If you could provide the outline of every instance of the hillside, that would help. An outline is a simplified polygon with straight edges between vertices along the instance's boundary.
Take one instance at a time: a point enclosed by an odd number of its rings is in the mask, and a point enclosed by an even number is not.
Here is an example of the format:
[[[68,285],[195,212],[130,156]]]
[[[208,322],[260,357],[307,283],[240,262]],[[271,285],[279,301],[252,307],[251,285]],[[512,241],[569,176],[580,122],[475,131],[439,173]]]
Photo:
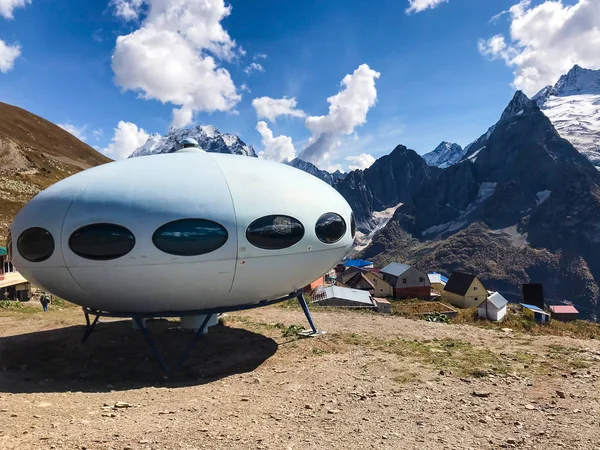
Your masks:
[[[11,221],[20,208],[36,194],[47,187],[66,177],[85,169],[112,161],[63,129],[40,117],[17,107],[0,102],[0,239],[4,239]]]
[[[382,264],[395,258],[417,265],[424,269],[449,273],[457,269],[478,274],[491,290],[500,290],[513,298],[518,298],[521,283],[542,282],[550,302],[574,302],[589,319],[598,316],[600,312],[598,281],[600,277],[600,248],[598,234],[600,227],[600,175],[593,165],[566,140],[560,137],[551,122],[529,98],[518,91],[497,123],[472,145],[463,161],[439,172],[422,186],[410,201],[401,206],[387,225],[373,240],[362,256]]]

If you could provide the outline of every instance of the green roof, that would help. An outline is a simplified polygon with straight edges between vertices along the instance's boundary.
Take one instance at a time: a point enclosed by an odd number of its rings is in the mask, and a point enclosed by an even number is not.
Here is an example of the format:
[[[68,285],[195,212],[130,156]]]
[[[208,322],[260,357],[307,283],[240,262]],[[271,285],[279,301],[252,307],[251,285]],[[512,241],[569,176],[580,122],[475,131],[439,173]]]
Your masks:
[[[8,255],[7,254],[7,248],[4,246],[0,246],[0,256]]]

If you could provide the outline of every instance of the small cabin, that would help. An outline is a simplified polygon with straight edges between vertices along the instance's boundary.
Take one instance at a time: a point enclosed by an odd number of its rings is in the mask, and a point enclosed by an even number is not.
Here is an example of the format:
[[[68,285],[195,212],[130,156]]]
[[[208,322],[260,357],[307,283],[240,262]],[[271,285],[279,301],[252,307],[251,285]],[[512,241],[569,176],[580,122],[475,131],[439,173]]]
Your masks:
[[[477,276],[460,272],[453,272],[442,292],[442,298],[451,304],[460,308],[468,308],[477,306],[488,297],[488,292]]]
[[[499,292],[494,292],[483,301],[478,307],[478,317],[493,321],[501,321],[507,313],[507,308],[508,302]]]
[[[372,309],[376,307],[376,305],[372,297],[368,291],[337,286],[331,286],[319,290],[314,293],[312,303],[318,306],[346,307],[353,308],[368,308]]]
[[[550,322],[550,314],[545,311],[537,306],[529,304],[521,303],[520,306],[525,310],[530,311],[533,315],[534,320],[541,323],[546,323]]]
[[[412,298],[431,299],[431,285],[427,274],[410,265],[394,262],[381,269],[380,272],[384,281],[388,283],[393,289],[393,297],[399,299],[407,299]]]
[[[579,311],[572,305],[550,305],[549,309],[551,313],[551,317],[559,321],[566,322],[577,320],[579,315]]]
[[[9,300],[28,301],[31,295],[31,285],[15,268],[12,263],[8,258],[6,247],[0,246],[0,300]]]

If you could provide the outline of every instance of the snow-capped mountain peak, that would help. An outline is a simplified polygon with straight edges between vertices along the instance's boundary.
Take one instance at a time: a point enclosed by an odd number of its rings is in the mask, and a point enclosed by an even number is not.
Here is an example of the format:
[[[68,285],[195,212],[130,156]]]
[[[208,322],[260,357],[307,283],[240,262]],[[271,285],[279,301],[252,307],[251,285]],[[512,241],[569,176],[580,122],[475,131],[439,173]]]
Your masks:
[[[296,168],[312,175],[318,178],[332,186],[337,182],[345,178],[346,174],[343,173],[338,170],[333,173],[320,169],[313,164],[309,162],[297,158],[285,163],[286,164]]]
[[[521,116],[535,108],[535,103],[526,96],[523,92],[519,90],[514,94],[513,98],[509,104],[505,109],[501,117],[500,121],[511,120],[517,117]]]
[[[575,65],[568,73],[562,76],[554,86],[546,86],[532,98],[551,121],[561,136],[568,140],[598,168],[600,168],[600,70],[591,70]]]
[[[429,166],[435,166],[441,168],[446,168],[456,163],[462,159],[465,154],[466,150],[457,144],[444,141],[435,149],[424,155],[423,158]]]
[[[186,128],[171,128],[167,134],[163,137],[158,134],[154,134],[150,136],[145,144],[133,152],[130,157],[144,156],[148,155],[173,152],[181,148],[181,141],[187,137],[194,138],[202,149],[209,152],[222,153],[228,153],[254,157],[257,156],[253,148],[247,145],[237,136],[230,134],[223,134],[215,127],[211,125],[204,125],[188,129]]]

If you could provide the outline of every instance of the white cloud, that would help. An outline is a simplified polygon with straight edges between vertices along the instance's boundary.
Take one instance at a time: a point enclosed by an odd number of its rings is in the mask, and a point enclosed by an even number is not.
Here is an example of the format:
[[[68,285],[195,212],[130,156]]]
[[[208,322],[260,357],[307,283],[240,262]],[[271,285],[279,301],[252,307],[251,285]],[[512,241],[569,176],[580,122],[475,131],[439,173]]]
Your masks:
[[[352,163],[348,166],[349,170],[363,170],[371,166],[376,160],[372,155],[364,153],[356,156],[349,156],[344,159]]]
[[[141,98],[154,99],[181,107],[174,111],[174,122],[181,126],[189,124],[195,113],[203,111],[230,111],[241,99],[228,71],[218,65],[217,59],[229,61],[242,52],[221,25],[221,21],[231,13],[231,7],[225,5],[223,0],[144,0],[146,15],[139,29],[128,35],[118,37],[112,60],[116,83],[124,89],[138,92]]]
[[[281,162],[285,161],[289,161],[295,158],[295,149],[291,137],[282,135],[277,137],[274,137],[266,122],[262,121],[257,122],[256,130],[261,134],[264,151],[259,152],[259,156],[265,158]]]
[[[295,98],[286,98],[276,99],[268,97],[261,97],[253,99],[252,104],[256,111],[258,118],[264,118],[272,122],[276,121],[277,117],[281,116],[304,117],[307,115],[302,110],[296,109],[297,102]]]
[[[100,138],[103,134],[103,130],[101,129],[97,129],[92,131],[92,134],[95,140],[99,140]]]
[[[532,8],[530,0],[524,0],[508,9],[511,20],[510,33],[510,44],[503,35],[497,35],[487,40],[480,40],[478,45],[480,53],[493,59],[503,59],[508,66],[515,68],[514,87],[522,90],[528,95],[533,95],[544,86],[555,83],[560,76],[577,64],[584,67],[596,69],[600,68],[600,3],[596,0],[579,0],[573,5],[564,5],[562,0],[554,1],[547,0]]]
[[[0,0],[0,15],[8,19],[13,19],[13,13],[14,9],[25,6],[31,3],[32,0]]]
[[[240,87],[240,91],[245,91],[250,93],[251,91],[247,84],[245,83],[243,83]]]
[[[57,124],[58,126],[71,134],[77,138],[82,141],[85,141],[86,137],[84,133],[85,131],[85,127],[76,127],[75,125],[68,123],[64,124]]]
[[[0,73],[6,73],[12,69],[14,65],[15,60],[21,55],[21,49],[19,45],[7,45],[4,41],[0,40]]]
[[[255,71],[258,72],[263,72],[265,71],[264,67],[260,64],[255,62],[253,62],[247,66],[244,70],[245,74],[249,74]]]
[[[112,0],[110,4],[115,9],[114,14],[118,17],[126,21],[134,21],[138,19],[142,11],[144,0]]]
[[[406,14],[418,13],[430,8],[432,9],[440,5],[449,1],[450,0],[409,0],[409,6],[406,10]]]
[[[267,57],[267,54],[263,53],[255,53],[253,57],[253,60],[264,59],[268,58]]]
[[[377,94],[374,81],[380,77],[380,73],[373,70],[366,64],[362,64],[351,74],[346,75],[341,82],[343,89],[337,94],[327,99],[330,104],[328,116],[311,116],[306,119],[305,125],[312,133],[308,147],[303,150],[300,157],[317,165],[321,164],[329,157],[329,153],[340,145],[340,136],[352,134],[355,128],[365,123],[368,110],[376,104]]]
[[[136,124],[119,120],[118,127],[114,129],[114,135],[110,143],[102,152],[107,156],[114,159],[124,159],[131,155],[134,151],[145,143],[150,135],[143,128],[139,128]]]

